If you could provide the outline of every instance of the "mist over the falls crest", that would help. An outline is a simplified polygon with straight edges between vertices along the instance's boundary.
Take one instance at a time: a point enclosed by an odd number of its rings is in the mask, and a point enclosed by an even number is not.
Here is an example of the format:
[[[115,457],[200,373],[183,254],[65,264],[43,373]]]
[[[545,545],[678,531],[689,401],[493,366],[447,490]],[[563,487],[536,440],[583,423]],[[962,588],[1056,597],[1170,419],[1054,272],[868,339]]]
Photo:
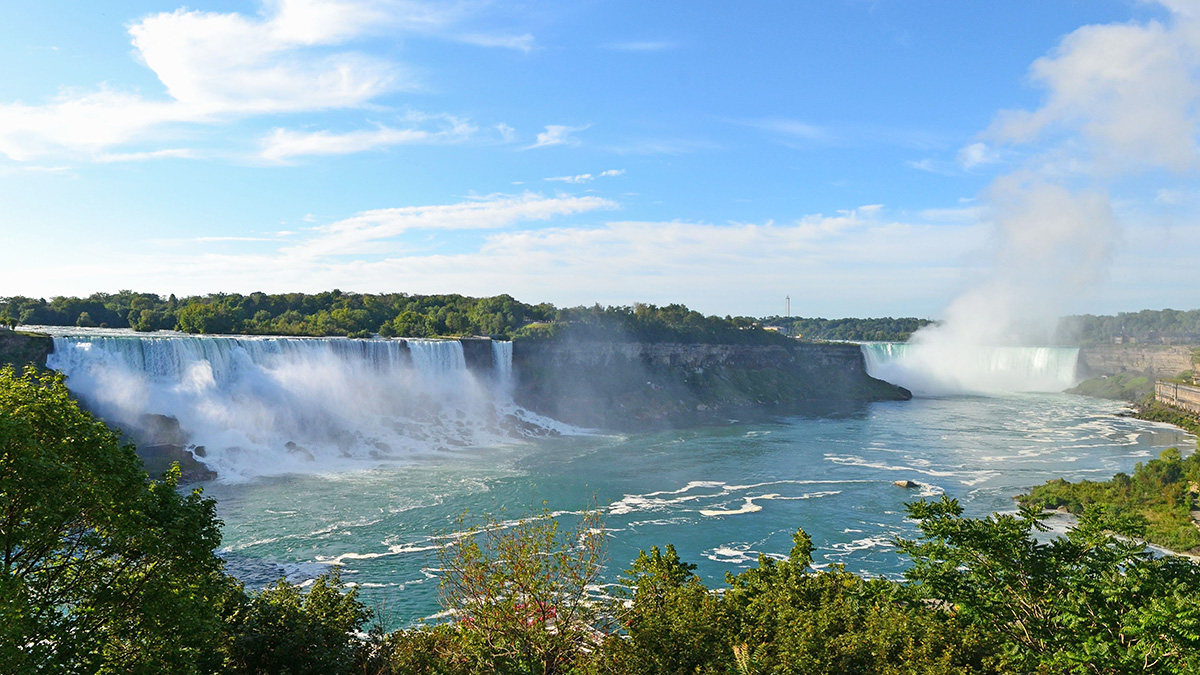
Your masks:
[[[1030,69],[1030,81],[1047,92],[1040,109],[1001,112],[984,136],[990,142],[1019,146],[1050,135],[1051,147],[1023,158],[1020,166],[994,180],[981,196],[992,233],[988,250],[980,253],[975,276],[946,308],[941,322],[916,332],[902,355],[872,364],[872,374],[922,394],[1003,391],[1057,391],[1070,386],[1075,377],[1058,368],[1052,373],[1012,362],[1018,348],[1045,348],[1050,344],[1058,319],[1093,294],[1107,276],[1113,252],[1123,237],[1110,194],[1114,180],[1125,173],[1158,171],[1187,172],[1197,166],[1197,106],[1200,100],[1200,2],[1160,2],[1171,14],[1169,21],[1082,27],[1065,37],[1051,54],[1036,60]]]
[[[399,341],[285,338],[157,338],[94,336],[58,336],[48,365],[66,374],[72,390],[94,411],[133,435],[142,446],[179,445],[226,480],[290,473],[368,467],[378,463],[408,461],[428,453],[507,442],[531,433],[548,432],[557,424],[518,407],[511,400],[512,343],[490,342],[485,368],[469,368],[458,340],[415,340]]]

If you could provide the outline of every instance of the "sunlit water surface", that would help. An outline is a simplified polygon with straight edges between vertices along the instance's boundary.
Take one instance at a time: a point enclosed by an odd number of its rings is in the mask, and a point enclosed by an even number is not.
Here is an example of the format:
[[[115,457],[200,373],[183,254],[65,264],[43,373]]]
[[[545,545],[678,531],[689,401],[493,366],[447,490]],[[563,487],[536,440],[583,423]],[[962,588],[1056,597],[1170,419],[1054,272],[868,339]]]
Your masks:
[[[854,572],[897,577],[906,566],[890,541],[915,535],[914,524],[905,520],[904,502],[945,493],[960,500],[971,517],[1015,509],[1011,496],[1054,477],[1104,479],[1172,446],[1194,447],[1194,440],[1179,430],[1119,416],[1121,404],[1061,394],[1025,394],[990,397],[953,397],[870,404],[829,415],[621,436],[584,436],[457,451],[367,470],[264,478],[245,483],[205,485],[205,494],[215,498],[225,524],[223,550],[231,571],[256,587],[285,574],[298,581],[340,563],[344,579],[359,586],[366,604],[384,612],[391,626],[406,624],[438,612],[435,535],[452,531],[455,518],[465,511],[512,519],[547,507],[569,521],[572,513],[596,504],[605,510],[610,581],[644,548],[672,543],[710,584],[720,585],[725,573],[754,565],[759,553],[786,555],[797,526],[813,535],[817,565],[842,564]],[[906,490],[892,481],[915,480],[920,487]]]

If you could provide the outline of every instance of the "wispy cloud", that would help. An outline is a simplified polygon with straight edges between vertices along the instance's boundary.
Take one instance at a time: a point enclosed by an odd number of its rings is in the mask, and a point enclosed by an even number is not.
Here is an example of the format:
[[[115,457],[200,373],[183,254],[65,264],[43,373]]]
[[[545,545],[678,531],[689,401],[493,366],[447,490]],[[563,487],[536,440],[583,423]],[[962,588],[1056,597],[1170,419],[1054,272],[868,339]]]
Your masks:
[[[148,278],[179,278],[190,286],[169,290],[184,293],[237,289],[320,290],[336,287],[366,291],[455,292],[486,296],[503,290],[519,297],[565,305],[578,303],[683,302],[698,308],[741,307],[748,313],[763,313],[790,292],[795,308],[804,288],[828,289],[800,305],[812,313],[885,311],[896,302],[925,296],[932,307],[946,295],[987,239],[987,228],[977,225],[958,227],[891,219],[883,207],[871,205],[828,215],[814,214],[786,222],[719,224],[677,221],[619,221],[534,227],[534,223],[609,209],[614,204],[592,197],[546,197],[527,194],[451,204],[370,211],[296,236],[305,241],[264,251],[261,242],[248,242],[246,251],[230,250],[237,242],[228,241],[223,253],[201,250],[141,257],[123,253],[113,267],[54,268],[71,280],[82,274],[102,275],[128,287],[149,288]],[[473,242],[455,249],[418,250],[395,243],[399,235],[451,229],[472,234]],[[10,273],[0,268],[0,283]]]
[[[189,241],[197,243],[243,242],[264,242],[279,241],[279,237],[265,237],[243,236],[205,236],[203,237],[196,237],[189,240]]]
[[[633,139],[604,147],[606,151],[621,155],[679,155],[718,149],[722,146],[710,140],[694,139],[647,138]]]
[[[338,133],[329,131],[305,132],[277,128],[261,140],[260,157],[268,161],[283,163],[297,157],[321,155],[342,155],[378,149],[402,144],[435,143],[450,143],[468,140],[478,131],[477,127],[463,120],[451,117],[420,116],[426,119],[438,119],[441,123],[440,128],[433,129],[413,128],[395,128],[380,124],[375,129]],[[413,121],[420,121],[416,118],[409,117]]]
[[[483,47],[495,47],[511,49],[528,53],[534,49],[534,36],[530,34],[511,35],[497,34],[465,34],[457,36],[459,40],[465,43]]]
[[[587,125],[575,127],[560,125],[547,125],[544,132],[538,133],[536,138],[536,142],[525,149],[529,149],[562,145],[579,145],[580,141],[572,136],[574,133],[585,130],[591,126]]]
[[[94,156],[94,161],[101,163],[134,162],[158,159],[183,158],[190,158],[195,156],[195,152],[185,148],[177,148],[143,152],[119,153],[101,153]]]
[[[563,182],[572,184],[585,183],[593,181],[595,177],[589,173],[570,176],[548,177],[543,180],[550,181]]]
[[[775,118],[747,122],[746,125],[771,133],[794,138],[812,141],[830,141],[833,137],[831,131],[827,128],[794,119]]]
[[[591,182],[597,178],[614,177],[625,174],[625,169],[610,169],[602,172],[595,176],[590,173],[581,174],[572,176],[548,177],[543,180],[549,181],[562,182],[574,184],[585,183]]]
[[[554,217],[616,207],[616,203],[596,197],[563,196],[550,198],[531,193],[518,196],[501,196],[449,205],[405,207],[371,210],[314,230],[313,237],[286,250],[289,255],[301,257],[377,253],[391,249],[395,237],[414,230],[480,230],[507,227],[520,222],[546,220]]]
[[[947,162],[931,158],[924,158],[924,159],[905,162],[906,166],[917,170],[940,175],[952,175],[959,172],[951,165]]]

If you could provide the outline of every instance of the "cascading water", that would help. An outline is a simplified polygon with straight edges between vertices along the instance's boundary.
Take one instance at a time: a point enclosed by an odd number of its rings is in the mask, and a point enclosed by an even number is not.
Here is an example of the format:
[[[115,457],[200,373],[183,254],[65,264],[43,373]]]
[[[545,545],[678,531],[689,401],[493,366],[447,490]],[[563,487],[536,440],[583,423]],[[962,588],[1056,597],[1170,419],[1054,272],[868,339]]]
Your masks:
[[[1079,350],[1075,347],[983,347],[975,346],[947,349],[927,344],[868,343],[862,345],[867,371],[872,376],[904,387],[918,395],[942,395],[960,393],[1037,392],[1059,392],[1072,386],[1077,382],[1076,371]]]
[[[496,383],[505,391],[510,391],[512,384],[512,370],[513,342],[492,341],[492,359]]]
[[[55,336],[55,348],[46,365],[65,374],[70,390],[97,414],[136,436],[170,418],[179,424],[174,437],[143,442],[186,445],[223,479],[360,467],[365,463],[402,461],[423,453],[506,442],[528,432],[531,415],[512,404],[507,384],[511,377],[511,343],[493,343],[493,373],[474,373],[468,367],[459,340],[358,340],[306,338],[208,337],[74,334]],[[514,415],[525,419],[516,425]]]

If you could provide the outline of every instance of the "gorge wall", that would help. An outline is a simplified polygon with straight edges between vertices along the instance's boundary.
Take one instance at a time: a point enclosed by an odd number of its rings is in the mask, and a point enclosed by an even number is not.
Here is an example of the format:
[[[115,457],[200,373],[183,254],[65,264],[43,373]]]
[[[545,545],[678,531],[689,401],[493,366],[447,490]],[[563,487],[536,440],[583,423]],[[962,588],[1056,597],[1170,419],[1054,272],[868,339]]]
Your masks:
[[[331,470],[525,438],[571,432],[560,423],[605,430],[641,430],[764,418],[777,414],[837,412],[866,401],[908,399],[910,392],[867,375],[861,348],[851,344],[712,345],[706,344],[542,341],[502,342],[480,337],[457,340],[365,340],[239,336],[192,336],[73,330],[53,337],[14,334],[2,343],[13,363],[42,363],[65,374],[70,391],[84,406],[124,432],[154,475],[178,461],[190,481],[217,476],[231,480],[286,473]]]
[[[49,336],[38,334],[4,329],[0,329],[0,366],[11,365],[19,370],[27,365],[44,365],[47,357],[53,350],[53,341]]]
[[[793,412],[820,405],[879,400],[904,400],[912,396],[906,390],[868,376],[859,345],[847,344],[718,345],[663,343],[522,341],[514,344],[513,367],[515,381],[514,398],[519,405],[541,414],[582,427],[633,430],[722,421],[734,417]]]
[[[1174,345],[1105,344],[1080,347],[1078,364],[1079,376],[1084,378],[1131,373],[1148,375],[1153,378],[1171,378],[1183,371],[1191,369],[1191,347]]]

